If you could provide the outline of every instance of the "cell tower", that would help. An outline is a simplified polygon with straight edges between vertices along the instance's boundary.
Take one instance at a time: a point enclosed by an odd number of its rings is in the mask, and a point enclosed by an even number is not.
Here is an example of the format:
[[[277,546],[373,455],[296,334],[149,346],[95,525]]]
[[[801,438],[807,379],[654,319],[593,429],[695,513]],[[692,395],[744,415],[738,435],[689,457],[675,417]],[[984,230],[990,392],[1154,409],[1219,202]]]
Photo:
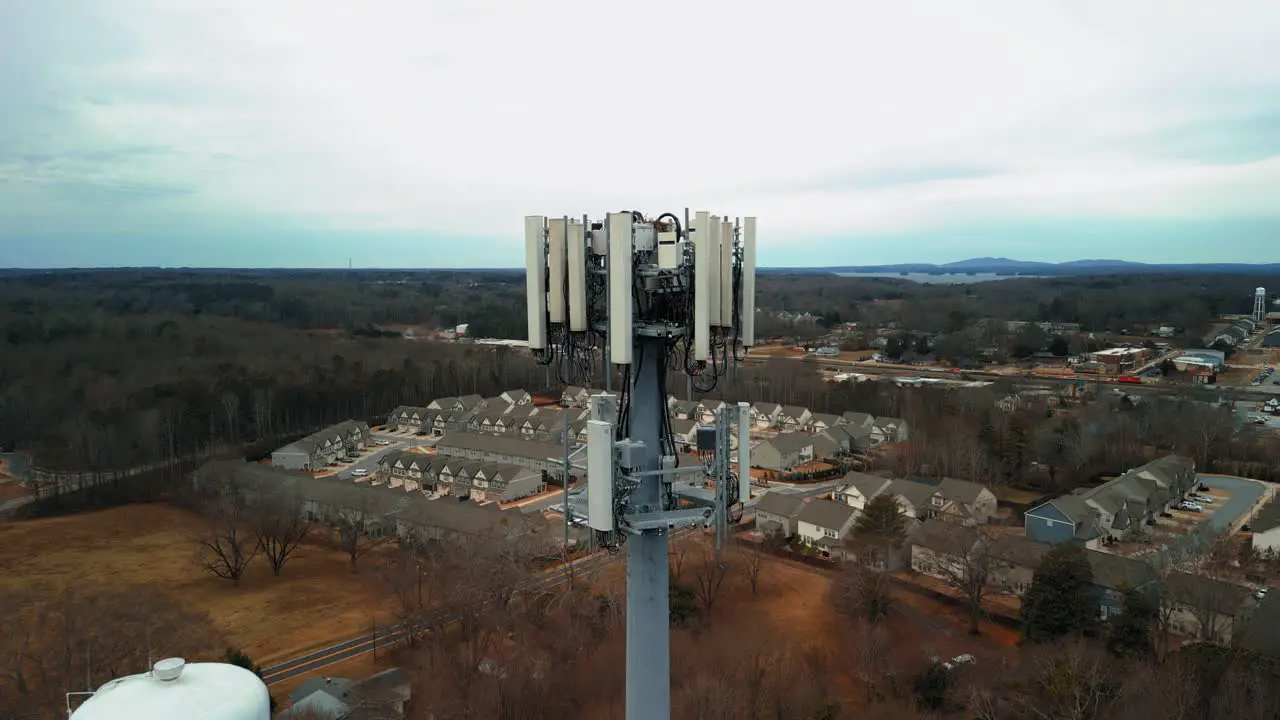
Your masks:
[[[1266,304],[1267,294],[1265,288],[1259,286],[1255,291],[1253,313],[1253,318],[1256,323],[1262,323],[1265,318],[1266,312]]]
[[[651,219],[636,211],[611,212],[602,220],[530,216],[525,219],[529,345],[541,363],[556,366],[561,382],[588,384],[593,375],[595,346],[604,346],[607,373],[618,366],[623,380],[618,394],[592,397],[592,414],[587,423],[587,520],[597,544],[612,550],[627,545],[627,650],[626,717],[630,720],[670,718],[670,672],[667,540],[678,527],[724,525],[730,506],[749,500],[748,437],[740,432],[738,478],[730,472],[728,456],[730,413],[737,409],[722,411],[715,432],[707,428],[699,444],[704,465],[681,467],[669,424],[666,383],[671,368],[689,375],[696,391],[708,393],[754,342],[756,218],[731,219],[700,211],[691,218],[687,209],[682,219],[668,212]],[[714,494],[701,481],[707,475],[717,479]],[[697,482],[680,482],[679,477],[697,475]]]

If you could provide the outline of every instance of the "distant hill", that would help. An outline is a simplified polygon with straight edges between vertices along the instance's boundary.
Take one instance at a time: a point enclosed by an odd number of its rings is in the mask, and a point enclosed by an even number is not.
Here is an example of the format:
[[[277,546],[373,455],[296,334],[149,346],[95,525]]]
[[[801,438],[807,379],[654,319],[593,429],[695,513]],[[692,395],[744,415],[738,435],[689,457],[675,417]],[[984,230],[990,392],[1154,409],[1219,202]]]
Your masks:
[[[1255,264],[1227,263],[1154,264],[1108,259],[1084,259],[1058,263],[1023,261],[1005,258],[983,257],[942,264],[916,263],[865,266],[761,268],[760,272],[777,274],[786,273],[857,273],[898,274],[917,273],[938,275],[955,274],[992,274],[1008,276],[1068,276],[1139,273],[1144,274],[1213,274],[1280,275],[1280,263]]]

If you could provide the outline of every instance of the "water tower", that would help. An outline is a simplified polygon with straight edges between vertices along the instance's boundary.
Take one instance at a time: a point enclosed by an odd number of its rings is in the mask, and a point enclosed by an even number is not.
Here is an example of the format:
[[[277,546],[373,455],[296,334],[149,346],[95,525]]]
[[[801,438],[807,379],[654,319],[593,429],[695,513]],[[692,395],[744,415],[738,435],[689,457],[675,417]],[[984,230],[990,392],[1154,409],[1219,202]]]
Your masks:
[[[73,720],[270,720],[270,698],[266,685],[254,673],[235,665],[216,663],[187,663],[179,658],[170,658],[156,662],[150,672],[112,680],[91,693],[68,693],[68,713]],[[70,711],[71,700],[75,695],[91,695],[74,712]]]
[[[1259,286],[1255,291],[1253,315],[1254,322],[1261,324],[1264,321],[1266,312],[1266,302],[1267,294],[1265,288]]]

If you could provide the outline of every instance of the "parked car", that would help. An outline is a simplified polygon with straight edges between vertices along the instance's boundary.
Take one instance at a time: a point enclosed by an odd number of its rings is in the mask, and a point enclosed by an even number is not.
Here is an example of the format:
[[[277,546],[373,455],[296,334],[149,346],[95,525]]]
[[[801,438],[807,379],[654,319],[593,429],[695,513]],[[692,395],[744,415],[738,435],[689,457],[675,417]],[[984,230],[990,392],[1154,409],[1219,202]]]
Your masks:
[[[352,477],[363,477],[368,475],[369,471],[366,469],[356,469],[352,471]]]

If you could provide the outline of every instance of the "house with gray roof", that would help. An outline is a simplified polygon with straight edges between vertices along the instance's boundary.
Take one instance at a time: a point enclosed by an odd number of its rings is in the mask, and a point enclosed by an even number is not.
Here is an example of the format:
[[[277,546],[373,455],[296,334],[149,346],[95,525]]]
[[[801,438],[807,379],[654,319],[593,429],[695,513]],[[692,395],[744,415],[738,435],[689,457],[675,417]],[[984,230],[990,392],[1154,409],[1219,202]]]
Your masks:
[[[323,468],[332,463],[355,456],[358,452],[366,447],[370,439],[370,430],[368,424],[362,421],[346,420],[283,446],[272,453],[272,466],[294,470],[315,471]]]
[[[870,500],[886,490],[891,484],[891,480],[884,477],[858,472],[850,472],[843,477],[840,485],[835,493],[835,499],[854,508],[859,512],[865,509]]]
[[[844,424],[843,418],[838,415],[823,413],[815,413],[811,415],[807,429],[816,433]]]
[[[812,414],[808,408],[797,406],[782,406],[776,418],[776,425],[782,432],[799,432],[807,428],[812,418]]]
[[[1120,612],[1123,606],[1125,596],[1129,591],[1148,592],[1154,597],[1158,590],[1159,577],[1155,569],[1148,563],[1138,559],[1095,550],[1087,550],[1086,555],[1093,573],[1092,584],[1099,602],[1100,616],[1105,620]]]
[[[908,426],[905,420],[900,418],[884,417],[876,417],[871,432],[873,443],[878,444],[883,442],[894,443],[906,442],[909,438]]]
[[[1269,551],[1274,552],[1280,550],[1280,502],[1273,498],[1249,521],[1248,526],[1252,533],[1251,542],[1254,549],[1260,552]]]
[[[997,497],[983,485],[953,478],[944,478],[938,484],[936,494],[930,499],[939,518],[964,525],[977,525],[990,523],[997,515]]]
[[[851,426],[865,428],[869,434],[875,425],[875,418],[871,414],[853,411],[845,411],[842,416],[846,423]]]
[[[806,542],[827,552],[843,548],[844,542],[856,523],[857,513],[853,508],[847,505],[820,498],[815,498],[807,501],[796,517],[797,535]]]
[[[562,442],[542,442],[514,437],[459,432],[446,434],[436,443],[436,453],[442,456],[518,465],[559,478],[563,473],[563,463],[564,447]],[[571,451],[577,448],[571,443]]]
[[[933,504],[933,499],[937,492],[937,487],[923,483],[904,479],[894,479],[883,492],[890,494],[897,500],[906,517],[923,521],[932,517],[936,514]]]
[[[782,406],[776,403],[766,402],[756,402],[751,405],[750,413],[753,425],[760,429],[768,429],[776,426],[778,416],[781,412]]]
[[[802,433],[782,433],[775,437],[764,440],[752,448],[751,459],[753,466],[777,472],[787,472],[811,462],[815,458],[812,437]]]
[[[825,459],[839,457],[844,451],[844,447],[836,440],[826,433],[819,433],[811,436],[813,453],[813,456],[818,459]]]
[[[791,537],[797,533],[796,519],[806,503],[803,496],[787,493],[767,492],[752,501],[755,514],[755,526],[757,531],[763,533],[778,532],[784,537]]]
[[[399,720],[405,716],[406,707],[412,695],[412,681],[405,670],[393,668],[359,680],[354,680],[338,677],[313,677],[306,680],[288,695],[289,707],[275,716],[281,720],[307,719],[315,720]]]
[[[1056,498],[1026,512],[1024,518],[1028,536],[1039,541],[1054,544],[1069,541],[1089,543],[1099,538],[1130,539],[1144,535],[1148,524],[1169,507],[1179,502],[1196,484],[1195,465],[1190,459],[1171,455],[1161,458],[1129,471],[1096,487],[1078,489],[1072,493]]]
[[[1160,595],[1161,606],[1172,632],[1190,639],[1229,646],[1238,637],[1237,628],[1245,627],[1249,618],[1256,609],[1258,603],[1251,589],[1223,579],[1177,571],[1168,574],[1161,582]]]
[[[532,395],[523,389],[513,389],[504,391],[500,396],[509,406],[530,405],[532,402]]]
[[[389,414],[386,426],[387,431],[410,432],[417,432],[423,430],[424,420],[428,416],[429,409],[425,407],[411,406],[399,406]]]

